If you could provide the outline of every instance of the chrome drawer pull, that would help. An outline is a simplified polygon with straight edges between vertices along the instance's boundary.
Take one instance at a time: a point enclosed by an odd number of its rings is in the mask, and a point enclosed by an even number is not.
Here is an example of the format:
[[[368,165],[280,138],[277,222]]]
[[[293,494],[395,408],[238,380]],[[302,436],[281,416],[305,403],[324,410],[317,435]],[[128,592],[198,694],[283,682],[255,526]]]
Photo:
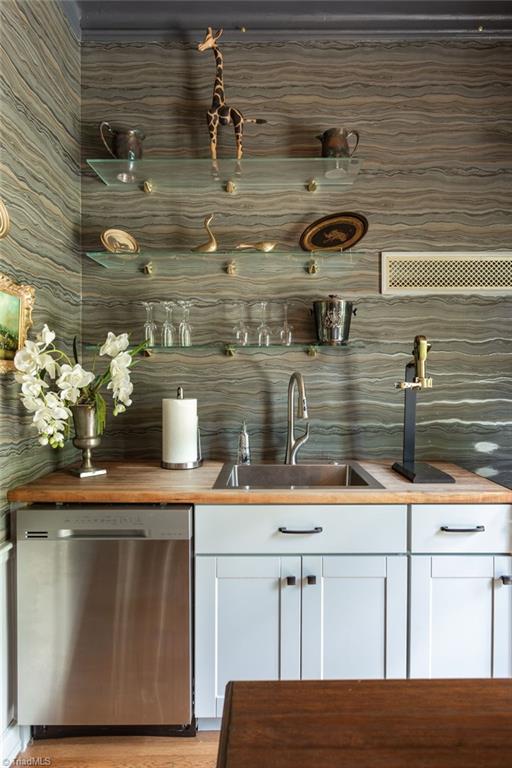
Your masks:
[[[444,532],[453,533],[466,533],[485,532],[485,525],[477,525],[472,527],[462,526],[452,526],[444,525],[446,526],[441,526],[440,530]]]
[[[279,532],[283,534],[301,535],[318,534],[322,532],[324,528],[317,526],[311,529],[290,529],[286,527],[279,527]]]
[[[505,585],[512,586],[512,576],[508,575],[502,575],[500,578],[504,586]]]

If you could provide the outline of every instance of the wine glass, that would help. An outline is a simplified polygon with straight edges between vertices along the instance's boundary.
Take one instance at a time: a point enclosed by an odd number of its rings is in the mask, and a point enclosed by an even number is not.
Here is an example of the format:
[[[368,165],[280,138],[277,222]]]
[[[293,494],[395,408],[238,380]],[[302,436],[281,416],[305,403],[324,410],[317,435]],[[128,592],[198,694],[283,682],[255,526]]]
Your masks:
[[[239,314],[239,319],[233,329],[235,340],[238,345],[245,346],[249,343],[249,332],[248,327],[245,320],[246,314],[246,308],[244,302],[238,302]]]
[[[258,346],[269,346],[270,344],[271,331],[267,323],[267,301],[261,301],[260,304],[261,320],[260,324],[257,329],[258,335]]]
[[[288,322],[288,303],[286,300],[283,305],[283,323],[279,331],[279,336],[281,344],[286,346],[290,346],[292,342],[292,338],[293,328]]]
[[[191,340],[192,328],[190,324],[190,313],[192,302],[188,300],[178,302],[182,310],[182,319],[179,325],[179,345],[185,347],[191,346],[192,341]]]
[[[153,317],[154,302],[149,302],[145,301],[141,303],[144,307],[146,312],[146,319],[144,325],[144,337],[149,347],[154,347],[156,337],[157,325]]]
[[[174,306],[174,302],[170,301],[164,301],[163,304],[166,314],[164,322],[162,325],[162,347],[171,347],[175,345],[176,341],[176,328],[172,321],[172,314]]]

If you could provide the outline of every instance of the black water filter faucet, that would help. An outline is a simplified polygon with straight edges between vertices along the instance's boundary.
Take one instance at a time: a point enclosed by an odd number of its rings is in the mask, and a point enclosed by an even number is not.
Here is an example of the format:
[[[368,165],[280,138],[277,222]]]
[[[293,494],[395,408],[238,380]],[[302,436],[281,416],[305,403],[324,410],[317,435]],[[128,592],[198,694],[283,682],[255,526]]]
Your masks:
[[[392,469],[414,483],[451,483],[455,482],[453,477],[429,464],[415,461],[416,437],[416,415],[417,393],[424,389],[431,389],[433,385],[432,378],[427,375],[426,364],[431,345],[425,336],[417,335],[414,341],[413,358],[405,367],[405,379],[395,384],[396,388],[404,391],[403,459],[401,463],[397,462],[393,464]]]

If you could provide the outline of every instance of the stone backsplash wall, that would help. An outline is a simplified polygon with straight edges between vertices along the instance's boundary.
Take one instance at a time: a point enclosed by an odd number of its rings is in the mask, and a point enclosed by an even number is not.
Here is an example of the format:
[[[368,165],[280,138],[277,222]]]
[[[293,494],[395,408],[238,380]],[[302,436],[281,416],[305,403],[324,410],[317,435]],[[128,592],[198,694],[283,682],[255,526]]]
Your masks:
[[[258,317],[256,301],[290,299],[291,321],[298,339],[306,341],[315,335],[309,311],[312,299],[336,292],[357,303],[350,347],[309,357],[302,351],[242,351],[231,359],[210,348],[157,354],[141,362],[135,373],[134,405],[127,414],[110,420],[103,446],[104,455],[160,457],[160,401],[182,383],[188,396],[198,397],[204,454],[213,458],[233,458],[240,424],[246,417],[255,459],[284,458],[287,382],[294,369],[305,375],[310,411],[312,436],[302,452],[302,461],[319,457],[398,457],[401,449],[402,398],[393,385],[402,375],[416,333],[426,334],[433,343],[430,367],[435,389],[419,396],[418,456],[451,460],[507,483],[512,450],[511,375],[512,298],[471,295],[401,298],[380,295],[380,250],[509,249],[512,218],[512,44],[496,42],[325,42],[224,44],[226,98],[248,115],[265,118],[268,124],[247,126],[246,156],[314,156],[320,153],[316,133],[337,124],[360,130],[364,169],[350,190],[336,189],[242,192],[235,195],[177,186],[171,175],[149,196],[134,188],[108,188],[89,172],[82,179],[82,249],[99,249],[99,233],[108,226],[128,229],[146,249],[168,249],[168,255],[153,254],[154,276],[146,277],[133,265],[109,271],[83,257],[83,335],[86,342],[100,341],[108,329],[133,331],[133,339],[141,339],[144,316],[141,300],[193,299],[193,336],[197,343],[230,338],[237,316],[236,299],[249,301],[253,336]],[[105,156],[96,127],[102,118],[144,127],[146,157],[208,157],[208,140],[205,119],[214,77],[213,55],[197,53],[194,44],[89,43],[82,46],[82,159]],[[225,248],[240,240],[278,238],[288,249],[297,248],[300,231],[317,217],[338,211],[358,211],[369,219],[369,232],[361,243],[364,253],[325,257],[315,278],[305,273],[306,256],[239,256],[239,275],[230,277],[222,270],[226,257],[189,254],[173,259],[172,250],[187,249],[203,241],[202,218],[215,211],[214,228]],[[229,128],[223,130],[219,155],[232,154],[234,141]],[[272,327],[280,323],[278,304],[273,304]]]
[[[35,287],[34,332],[46,322],[67,342],[80,332],[80,297],[81,277],[80,254],[80,48],[58,3],[53,1],[1,0],[0,7],[0,195],[10,212],[11,228],[9,235],[0,241],[0,271],[18,283],[26,283]],[[4,514],[7,508],[6,493],[9,488],[70,461],[76,452],[72,447],[56,452],[38,445],[35,431],[30,427],[31,417],[21,405],[13,373],[0,376],[0,532],[4,526]]]

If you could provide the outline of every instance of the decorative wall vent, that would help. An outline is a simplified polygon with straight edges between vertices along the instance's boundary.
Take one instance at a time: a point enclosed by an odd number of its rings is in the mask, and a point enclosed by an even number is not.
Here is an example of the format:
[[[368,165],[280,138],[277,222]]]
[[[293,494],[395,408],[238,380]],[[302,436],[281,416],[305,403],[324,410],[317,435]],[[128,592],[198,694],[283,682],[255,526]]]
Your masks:
[[[429,294],[466,293],[512,293],[512,251],[460,252],[410,252],[384,251],[381,255],[381,289],[383,294],[425,295]]]

